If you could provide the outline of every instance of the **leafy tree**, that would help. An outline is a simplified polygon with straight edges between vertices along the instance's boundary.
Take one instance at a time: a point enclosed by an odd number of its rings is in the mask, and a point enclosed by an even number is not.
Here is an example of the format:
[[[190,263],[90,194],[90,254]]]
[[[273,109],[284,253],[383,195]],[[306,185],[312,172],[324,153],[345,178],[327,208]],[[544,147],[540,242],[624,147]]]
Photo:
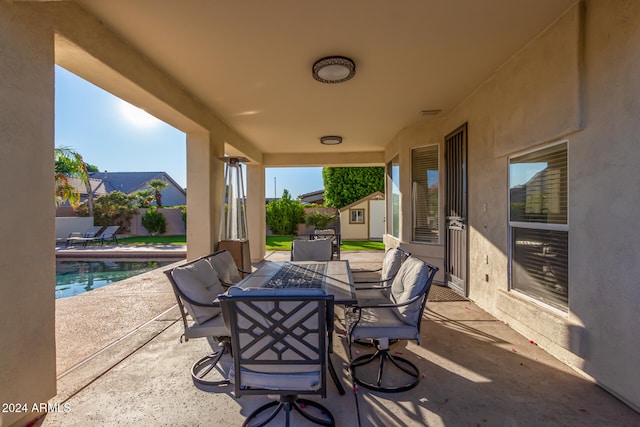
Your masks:
[[[159,179],[154,179],[152,180],[151,180],[147,183],[148,187],[152,189],[154,191],[156,204],[158,207],[162,207],[162,203],[161,199],[162,199],[161,191],[167,187],[168,187],[168,183]]]
[[[304,222],[304,208],[302,204],[299,200],[293,200],[289,192],[285,189],[281,198],[277,200],[272,200],[267,204],[266,213],[266,222],[272,232],[278,235],[293,235],[297,234],[297,224]]]
[[[144,208],[148,208],[155,199],[155,194],[152,190],[148,189],[142,189],[131,194],[135,197],[139,207]]]
[[[88,196],[87,200],[88,212],[89,216],[93,216],[93,192],[91,188],[88,168],[82,157],[79,153],[68,147],[59,147],[54,149],[55,166],[54,167],[56,187],[56,205],[58,206],[62,203],[67,200],[74,208],[78,206],[80,199],[79,192],[69,184],[68,177],[78,177],[85,186],[86,192]]]
[[[150,206],[142,217],[141,220],[143,227],[154,237],[157,233],[162,234],[166,232],[166,220],[163,214],[157,210],[156,206]]]
[[[316,211],[306,214],[306,225],[318,227],[323,228],[327,227],[330,222],[334,219],[334,215],[326,214]]]
[[[376,191],[384,192],[384,167],[324,167],[322,173],[325,191],[324,193],[325,205],[337,208],[341,208],[350,204]]]
[[[97,225],[119,225],[128,230],[130,220],[137,211],[137,204],[134,196],[128,195],[119,191],[115,191],[101,196],[95,199],[94,214],[94,223]],[[77,210],[81,212],[86,209],[86,204],[82,204]]]

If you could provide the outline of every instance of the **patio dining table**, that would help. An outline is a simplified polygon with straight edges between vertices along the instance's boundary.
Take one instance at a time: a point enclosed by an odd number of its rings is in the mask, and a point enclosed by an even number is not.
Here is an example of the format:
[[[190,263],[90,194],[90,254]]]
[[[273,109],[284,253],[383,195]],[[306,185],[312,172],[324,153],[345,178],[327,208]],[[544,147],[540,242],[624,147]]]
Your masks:
[[[279,262],[267,261],[255,271],[234,286],[245,288],[265,287],[270,288],[316,288],[324,290],[327,295],[334,295],[334,304],[345,305],[353,305],[357,303],[352,275],[348,261],[343,260],[335,261],[289,261]]]

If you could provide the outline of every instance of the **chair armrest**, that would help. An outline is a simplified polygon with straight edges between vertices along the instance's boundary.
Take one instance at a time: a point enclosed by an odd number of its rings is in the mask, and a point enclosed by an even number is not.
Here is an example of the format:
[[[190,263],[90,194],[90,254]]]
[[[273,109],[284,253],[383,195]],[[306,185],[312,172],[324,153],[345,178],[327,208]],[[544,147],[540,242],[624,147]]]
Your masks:
[[[377,284],[379,286],[364,287],[360,287],[357,289],[385,289],[391,287],[391,284],[394,278],[390,278],[390,279],[375,281],[353,281],[354,285],[357,284],[371,284],[375,285]]]
[[[357,305],[353,306],[353,312],[362,310],[360,309],[392,308],[396,308],[404,306],[409,305],[419,300],[423,297],[423,293],[421,293],[416,296],[402,303],[392,303],[394,302],[387,303],[367,305]]]
[[[367,273],[373,273],[382,271],[382,270],[381,266],[380,268],[369,270],[360,270],[352,271],[352,274]]]
[[[225,282],[219,279],[220,284],[224,287],[227,288],[231,287],[235,285],[236,284],[232,283]]]

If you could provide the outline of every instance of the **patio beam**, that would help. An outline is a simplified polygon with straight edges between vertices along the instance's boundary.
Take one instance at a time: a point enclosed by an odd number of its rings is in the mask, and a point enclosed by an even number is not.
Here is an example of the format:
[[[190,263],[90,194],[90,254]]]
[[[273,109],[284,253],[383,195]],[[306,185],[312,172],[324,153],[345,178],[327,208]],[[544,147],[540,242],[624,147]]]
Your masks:
[[[382,150],[377,152],[347,152],[341,153],[327,152],[305,153],[265,153],[263,156],[263,163],[265,167],[277,167],[296,166],[300,167],[323,166],[377,166],[384,165],[385,161],[385,156]]]

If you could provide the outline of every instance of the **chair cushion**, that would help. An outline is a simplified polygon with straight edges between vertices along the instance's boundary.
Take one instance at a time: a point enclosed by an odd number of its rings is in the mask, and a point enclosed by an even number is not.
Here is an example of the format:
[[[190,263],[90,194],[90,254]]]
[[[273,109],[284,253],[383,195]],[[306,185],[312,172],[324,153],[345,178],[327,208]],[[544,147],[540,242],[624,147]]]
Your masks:
[[[387,251],[383,260],[381,272],[381,276],[380,280],[388,280],[394,277],[397,273],[402,263],[403,255],[401,251],[395,248],[392,248]]]
[[[234,284],[239,282],[241,278],[234,260],[230,252],[226,250],[215,253],[215,254],[207,259],[221,281],[228,284]]]
[[[257,372],[243,368],[241,370],[241,387],[274,390],[311,391],[319,390],[321,386],[321,376],[319,371],[313,372],[303,372],[283,374],[281,373],[271,373]],[[229,373],[229,379],[232,384],[236,382],[235,370],[233,367]]]
[[[292,260],[297,261],[328,261],[332,259],[333,248],[332,247],[332,241],[327,239],[317,239],[315,240],[294,240],[292,243]]]
[[[172,273],[174,280],[181,291],[189,298],[197,302],[205,304],[211,304],[224,290],[215,272],[207,260],[202,259],[185,266],[175,268]],[[204,307],[191,304],[185,301],[185,307],[195,322],[201,324],[214,317],[219,315],[221,311],[220,307]]]
[[[429,268],[427,264],[415,257],[409,257],[402,265],[391,286],[391,297],[395,304],[400,304],[406,302],[423,292],[429,275]],[[421,299],[418,300],[408,305],[396,308],[395,312],[398,318],[407,324],[412,325],[416,325],[420,320]]]
[[[351,333],[351,340],[388,338],[395,339],[420,340],[420,335],[416,326],[406,324],[404,321],[400,320],[396,314],[396,310],[392,308],[371,308],[362,310],[360,321],[354,326],[357,316],[350,314],[347,318],[347,325],[349,330],[353,329]]]

